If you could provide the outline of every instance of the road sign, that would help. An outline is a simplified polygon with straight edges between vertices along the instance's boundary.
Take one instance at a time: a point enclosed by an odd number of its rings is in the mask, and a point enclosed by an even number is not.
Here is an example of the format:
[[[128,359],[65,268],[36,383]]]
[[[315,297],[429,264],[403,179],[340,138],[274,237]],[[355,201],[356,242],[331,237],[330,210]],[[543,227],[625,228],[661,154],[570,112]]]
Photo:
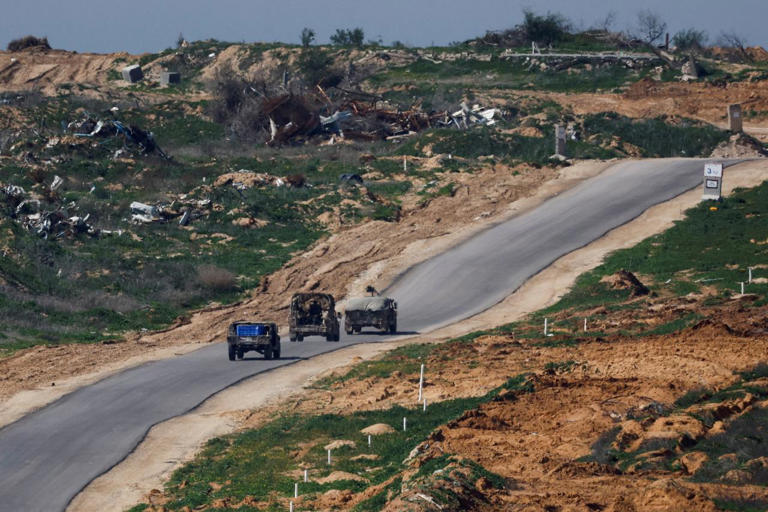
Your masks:
[[[719,200],[721,196],[722,186],[723,164],[719,163],[706,163],[704,171],[704,189],[702,198],[705,200]]]

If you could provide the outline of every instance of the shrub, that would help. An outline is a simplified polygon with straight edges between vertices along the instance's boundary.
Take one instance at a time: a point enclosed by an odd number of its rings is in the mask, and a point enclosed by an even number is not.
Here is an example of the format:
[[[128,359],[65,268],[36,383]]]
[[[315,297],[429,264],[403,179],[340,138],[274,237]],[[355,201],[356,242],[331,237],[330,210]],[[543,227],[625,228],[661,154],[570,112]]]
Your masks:
[[[237,278],[232,272],[213,265],[202,265],[197,267],[198,282],[207,288],[218,291],[226,291],[236,289],[237,285]]]
[[[42,47],[45,49],[51,49],[47,37],[40,38],[30,35],[13,40],[7,45],[7,50],[13,52],[22,50],[26,48],[37,47]]]

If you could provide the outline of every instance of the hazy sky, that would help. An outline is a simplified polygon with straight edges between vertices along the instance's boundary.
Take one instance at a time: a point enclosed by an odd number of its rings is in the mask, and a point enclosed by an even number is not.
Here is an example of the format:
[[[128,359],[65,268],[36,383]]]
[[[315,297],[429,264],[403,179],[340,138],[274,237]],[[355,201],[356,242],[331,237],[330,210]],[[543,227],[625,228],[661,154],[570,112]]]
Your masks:
[[[589,27],[613,9],[617,15],[614,28],[623,29],[634,25],[638,9],[647,8],[659,13],[667,22],[672,33],[682,28],[693,27],[707,31],[714,42],[722,31],[738,31],[751,44],[768,45],[768,0],[571,0],[381,0],[377,1],[365,0],[221,0],[214,2],[199,0],[65,0],[3,0],[0,4],[0,46],[4,47],[12,39],[28,34],[48,37],[53,47],[84,52],[154,52],[174,45],[180,31],[189,40],[212,38],[227,41],[297,42],[302,27],[314,28],[319,43],[326,42],[336,28],[363,27],[367,39],[381,39],[388,44],[397,39],[411,45],[443,45],[479,35],[490,29],[504,29],[519,23],[524,7],[542,13],[550,11],[563,13],[578,26]]]

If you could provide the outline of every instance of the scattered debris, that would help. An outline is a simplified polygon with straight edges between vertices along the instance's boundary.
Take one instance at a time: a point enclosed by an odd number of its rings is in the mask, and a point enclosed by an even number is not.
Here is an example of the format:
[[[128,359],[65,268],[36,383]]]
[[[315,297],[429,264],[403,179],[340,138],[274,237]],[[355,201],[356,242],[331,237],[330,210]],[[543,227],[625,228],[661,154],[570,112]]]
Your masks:
[[[345,173],[340,175],[339,178],[340,182],[345,183],[350,183],[354,184],[363,185],[363,179],[360,175],[356,174],[349,174]]]
[[[157,151],[160,156],[166,159],[171,159],[159,146],[155,140],[152,133],[134,125],[126,125],[117,120],[97,120],[86,114],[84,118],[78,121],[73,121],[66,125],[66,129],[74,134],[75,137],[98,138],[122,136],[124,141],[124,145],[129,142],[138,146],[142,153],[147,154]],[[55,143],[53,138],[48,144]]]

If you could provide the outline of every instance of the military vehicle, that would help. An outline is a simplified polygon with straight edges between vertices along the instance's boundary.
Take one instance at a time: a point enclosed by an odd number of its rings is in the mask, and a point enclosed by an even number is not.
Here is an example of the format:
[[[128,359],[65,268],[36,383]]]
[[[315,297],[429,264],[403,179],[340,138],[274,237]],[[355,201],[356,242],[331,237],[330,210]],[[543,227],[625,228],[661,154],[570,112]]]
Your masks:
[[[372,326],[389,333],[396,333],[397,329],[397,304],[393,299],[380,296],[353,298],[348,301],[345,309],[344,322],[345,330],[347,334],[360,333],[362,328],[368,326]]]
[[[281,350],[280,345],[280,339],[277,326],[273,323],[248,322],[242,320],[231,323],[228,330],[227,340],[228,348],[228,356],[230,361],[237,359],[243,359],[245,353],[249,351],[255,351],[263,354],[265,359],[269,360],[280,357]]]
[[[323,293],[297,293],[292,296],[290,308],[289,337],[290,341],[303,341],[305,336],[316,335],[325,336],[327,341],[340,341],[340,333],[339,315],[335,312],[335,301],[332,295]]]

